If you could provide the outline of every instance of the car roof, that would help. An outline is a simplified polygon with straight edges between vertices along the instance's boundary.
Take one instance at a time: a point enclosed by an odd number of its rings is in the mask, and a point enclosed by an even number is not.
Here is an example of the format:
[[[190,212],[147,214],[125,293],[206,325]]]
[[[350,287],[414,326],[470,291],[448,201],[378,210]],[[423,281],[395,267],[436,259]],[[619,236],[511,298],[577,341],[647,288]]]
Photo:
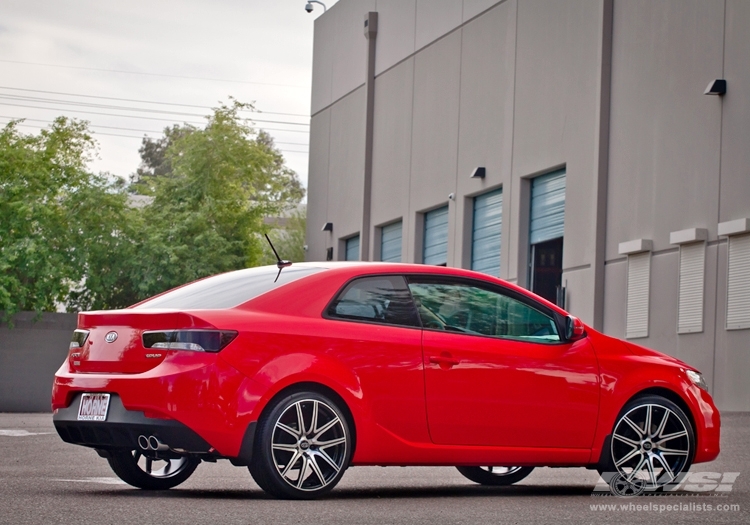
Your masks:
[[[399,263],[368,261],[327,261],[323,262],[315,262],[293,263],[298,266],[323,268],[328,271],[347,275],[351,277],[364,276],[368,274],[386,274],[390,273],[403,274],[439,275],[477,279],[494,283],[505,287],[524,295],[531,295],[538,301],[544,303],[550,308],[563,315],[567,315],[567,311],[522,287],[510,282],[491,275],[461,268],[412,263]]]

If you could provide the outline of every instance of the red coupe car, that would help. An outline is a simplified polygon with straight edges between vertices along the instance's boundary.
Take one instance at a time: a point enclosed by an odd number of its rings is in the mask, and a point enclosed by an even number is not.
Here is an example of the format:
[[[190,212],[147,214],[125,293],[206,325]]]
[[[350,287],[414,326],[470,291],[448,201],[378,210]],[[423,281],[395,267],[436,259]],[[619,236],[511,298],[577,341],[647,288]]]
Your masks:
[[[54,424],[63,441],[96,449],[123,481],[143,489],[168,489],[185,481],[202,461],[225,459],[248,468],[260,488],[280,498],[314,498],[332,489],[350,465],[453,465],[469,479],[482,484],[507,485],[523,479],[537,466],[584,466],[617,473],[627,481],[640,480],[652,489],[672,482],[693,463],[711,461],[719,454],[720,417],[699,371],[675,358],[601,334],[546,300],[505,281],[467,270],[419,265],[375,263],[304,263],[278,270],[273,266],[236,271],[196,281],[122,310],[80,313],[67,358],[55,376],[52,398]]]

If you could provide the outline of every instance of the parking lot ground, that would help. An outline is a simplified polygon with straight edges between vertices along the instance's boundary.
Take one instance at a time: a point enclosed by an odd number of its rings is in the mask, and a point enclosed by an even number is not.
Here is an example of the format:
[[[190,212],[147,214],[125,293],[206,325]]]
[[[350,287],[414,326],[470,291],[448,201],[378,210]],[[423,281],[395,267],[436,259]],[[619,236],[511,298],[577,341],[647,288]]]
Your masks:
[[[269,498],[255,484],[246,469],[232,466],[229,462],[203,463],[185,484],[166,492],[141,491],[119,482],[105,461],[92,450],[63,443],[56,434],[49,414],[0,414],[0,524],[61,524],[76,523],[107,524],[270,524],[396,524],[594,523],[750,523],[750,413],[723,414],[722,453],[715,462],[694,465],[690,471],[707,473],[690,490],[680,489],[673,494],[624,498],[592,494],[599,477],[595,470],[539,468],[516,486],[493,488],[479,486],[463,478],[453,467],[351,467],[339,485],[326,497],[317,501],[280,501]],[[713,488],[727,473],[739,473],[733,483],[723,483],[732,490],[719,492]]]

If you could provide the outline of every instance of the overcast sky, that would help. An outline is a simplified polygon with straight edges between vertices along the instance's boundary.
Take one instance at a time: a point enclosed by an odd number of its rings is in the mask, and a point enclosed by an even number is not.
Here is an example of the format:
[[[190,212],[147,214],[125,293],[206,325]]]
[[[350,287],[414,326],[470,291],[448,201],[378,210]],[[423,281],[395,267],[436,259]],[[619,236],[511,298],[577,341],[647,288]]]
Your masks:
[[[139,163],[138,149],[144,133],[157,138],[164,126],[187,121],[200,125],[210,108],[232,96],[243,102],[252,102],[263,114],[253,115],[258,127],[268,129],[287,159],[287,164],[298,173],[306,186],[312,55],[313,20],[324,11],[317,3],[312,14],[305,13],[306,0],[130,0],[123,2],[92,0],[2,0],[0,23],[0,125],[12,118],[26,118],[24,132],[36,132],[59,114],[89,120],[100,146],[99,157],[90,168],[125,176],[135,171]],[[148,111],[122,110],[123,106]],[[324,1],[330,8],[336,1]]]

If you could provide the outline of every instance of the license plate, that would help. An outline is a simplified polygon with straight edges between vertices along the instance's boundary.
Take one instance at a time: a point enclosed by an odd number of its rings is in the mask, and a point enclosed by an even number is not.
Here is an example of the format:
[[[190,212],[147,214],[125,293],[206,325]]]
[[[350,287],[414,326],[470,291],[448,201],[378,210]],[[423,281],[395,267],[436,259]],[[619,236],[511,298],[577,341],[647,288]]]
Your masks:
[[[84,393],[82,396],[77,419],[80,421],[105,421],[107,416],[108,409],[110,398],[110,394],[96,393]]]

